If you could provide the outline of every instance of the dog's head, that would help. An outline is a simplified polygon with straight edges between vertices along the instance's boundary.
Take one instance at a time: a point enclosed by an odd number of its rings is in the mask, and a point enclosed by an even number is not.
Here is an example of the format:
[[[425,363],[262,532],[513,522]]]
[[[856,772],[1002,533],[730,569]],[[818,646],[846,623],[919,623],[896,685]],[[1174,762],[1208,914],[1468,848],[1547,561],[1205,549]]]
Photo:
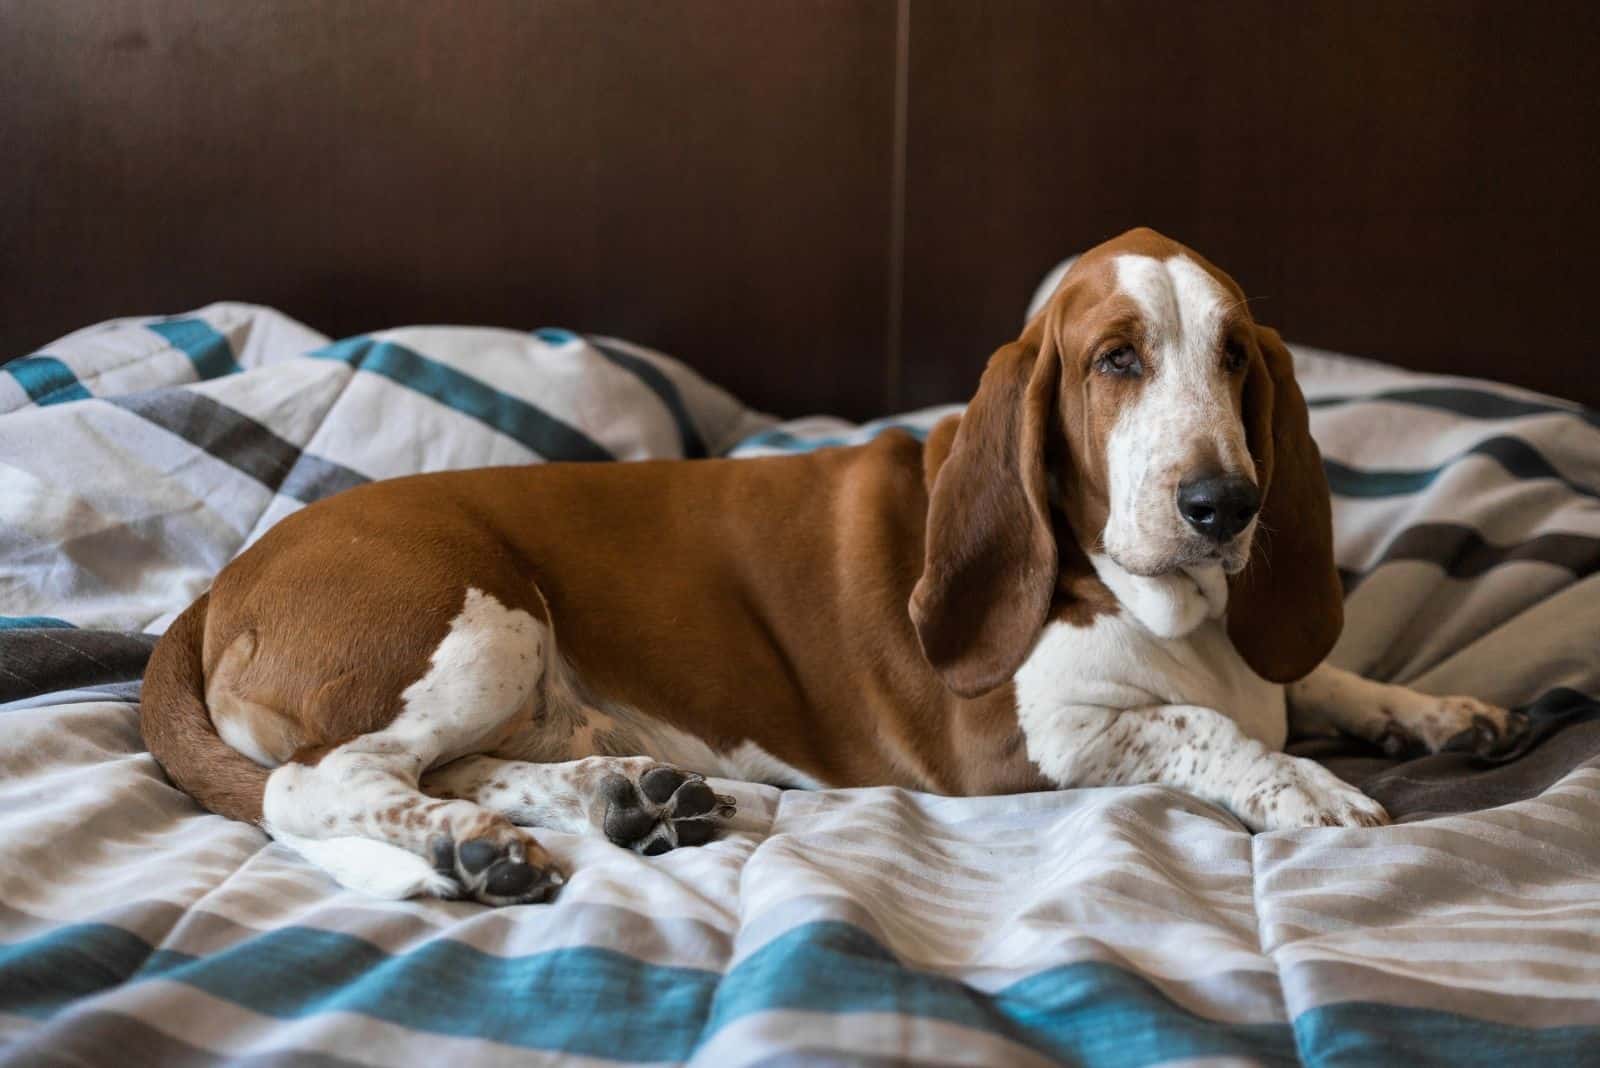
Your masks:
[[[1334,562],[1327,486],[1289,354],[1275,331],[1255,324],[1239,286],[1198,254],[1152,231],[1135,229],[1079,257],[1019,340],[996,351],[932,481],[924,568],[910,607],[926,657],[956,694],[979,695],[1009,679],[1026,656],[1062,590],[1061,570],[1084,562],[1060,559],[1058,539],[1106,557],[1127,572],[1146,577],[1218,567],[1229,577],[1228,629],[1236,648],[1258,674],[1277,682],[1302,677],[1327,654],[1342,626],[1341,593]]]

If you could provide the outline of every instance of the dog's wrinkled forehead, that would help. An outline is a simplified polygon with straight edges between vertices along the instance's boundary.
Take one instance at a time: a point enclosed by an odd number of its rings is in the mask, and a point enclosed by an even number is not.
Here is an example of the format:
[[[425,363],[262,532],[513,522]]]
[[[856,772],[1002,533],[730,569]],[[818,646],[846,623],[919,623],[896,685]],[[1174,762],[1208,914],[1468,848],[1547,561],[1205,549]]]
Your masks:
[[[1191,249],[1150,229],[1134,229],[1102,244],[1076,258],[1053,287],[1052,296],[1066,317],[1093,315],[1095,306],[1131,306],[1144,327],[1156,333],[1152,340],[1172,342],[1183,336],[1196,341],[1209,332],[1213,340],[1231,309],[1245,310],[1243,296],[1233,279]],[[1042,299],[1041,308],[1051,302]]]
[[[1187,256],[1177,253],[1163,259],[1136,253],[1115,255],[1112,265],[1118,291],[1132,299],[1139,308],[1149,344],[1191,350],[1215,343],[1223,324],[1223,316],[1232,298],[1209,272]]]

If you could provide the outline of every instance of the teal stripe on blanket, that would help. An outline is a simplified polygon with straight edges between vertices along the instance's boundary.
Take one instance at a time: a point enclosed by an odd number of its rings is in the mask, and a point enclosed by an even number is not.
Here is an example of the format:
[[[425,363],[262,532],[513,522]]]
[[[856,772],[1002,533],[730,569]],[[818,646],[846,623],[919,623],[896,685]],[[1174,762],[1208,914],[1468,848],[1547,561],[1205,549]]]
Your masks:
[[[614,345],[590,338],[588,343],[608,361],[630,372],[657,396],[675,423],[680,439],[683,458],[696,459],[707,457],[708,450],[695,424],[674,383],[664,372],[649,361]]]
[[[6,365],[5,369],[18,383],[34,403],[42,406],[88,398],[92,395],[78,380],[73,371],[62,360],[46,355],[40,354],[23,358]]]
[[[1303,1063],[1310,1066],[1365,1066],[1382,1064],[1449,1065],[1453,1068],[1500,1068],[1507,1065],[1600,1065],[1600,1027],[1524,1028],[1465,1017],[1443,1011],[1366,1002],[1348,1002],[1308,1010],[1296,1018],[1294,1026]]]
[[[151,947],[135,935],[104,923],[70,926],[0,949],[0,1011],[45,1019],[85,997],[149,978],[175,981],[275,1019],[296,1019],[334,1011],[359,1013],[410,1029],[627,1061],[683,1060],[729,1024],[757,1013],[787,1010],[829,1015],[885,1013],[941,1021],[1009,1039],[1074,1063],[1115,1068],[1206,1056],[1246,1058],[1262,1063],[1296,1064],[1296,1050],[1312,1064],[1367,1063],[1386,1049],[1426,1052],[1465,1064],[1528,1063],[1529,1058],[1569,1059],[1600,1041],[1600,1028],[1521,1029],[1435,1011],[1366,1003],[1325,1006],[1302,1014],[1293,1024],[1229,1025],[1174,1006],[1144,979],[1110,965],[1088,962],[1048,969],[988,996],[954,979],[903,967],[883,945],[855,926],[826,920],[796,928],[758,950],[723,976],[701,969],[648,964],[605,948],[580,947],[502,958],[443,937],[393,956],[353,936],[295,926],[270,931],[203,958]],[[557,910],[528,910],[522,922],[560,922]]]
[[[1065,1062],[1107,1068],[1148,1065],[1184,1058],[1234,1057],[1265,1064],[1296,1064],[1292,1029],[1282,1024],[1229,1024],[1202,1017],[1176,1006],[1144,979],[1108,964],[1083,962],[1047,969],[989,996],[952,978],[907,968],[869,934],[849,924],[825,920],[799,927],[772,941],[735,967],[718,991],[707,1035],[744,1016],[781,1009],[824,1014],[883,1013],[938,1020],[972,1030],[991,1033],[1036,1049]]]
[[[180,982],[263,1015],[288,1020],[332,1012],[358,1013],[416,1030],[633,1061],[686,1058],[696,1045],[720,976],[705,970],[654,965],[599,947],[577,947],[518,957],[498,957],[453,940],[440,938],[394,956],[363,940],[348,935],[301,927],[281,927],[204,957],[151,948],[134,935],[100,923],[66,927],[0,950],[0,1011],[47,1019],[79,999],[118,985],[156,979]],[[556,913],[526,914],[525,922],[555,922]]]
[[[148,328],[188,356],[200,380],[210,380],[240,371],[229,341],[209,324],[199,318],[179,318],[148,324]]]
[[[545,459],[555,461],[600,461],[614,459],[608,451],[577,429],[533,405],[491,387],[481,381],[394,343],[361,336],[340,341],[310,353],[314,357],[341,361],[357,369],[378,374],[478,420],[519,441]]]
[[[55,617],[37,616],[9,617],[0,615],[0,630],[9,629],[74,629],[74,625],[64,620]]]
[[[40,1019],[47,1018],[76,1000],[91,996],[125,981],[151,956],[152,948],[137,935],[112,925],[92,923],[62,927],[22,942],[0,946],[0,1012]]]
[[[699,459],[709,455],[706,446],[675,385],[668,376],[651,362],[619,347],[591,337],[585,338],[563,328],[542,327],[533,331],[534,336],[549,344],[559,346],[577,343],[586,343],[608,361],[632,374],[657,396],[677,426],[683,458]]]

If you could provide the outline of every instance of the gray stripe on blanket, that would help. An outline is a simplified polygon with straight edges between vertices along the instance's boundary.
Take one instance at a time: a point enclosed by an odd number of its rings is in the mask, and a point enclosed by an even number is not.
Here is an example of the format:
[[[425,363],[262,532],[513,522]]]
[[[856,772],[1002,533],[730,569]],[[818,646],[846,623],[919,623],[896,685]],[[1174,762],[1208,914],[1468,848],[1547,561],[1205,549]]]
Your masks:
[[[119,1013],[94,1011],[72,1015],[70,1027],[47,1027],[19,1043],[0,1051],[0,1060],[9,1065],[66,1066],[73,1068],[106,1063],[113,1058],[120,1068],[210,1068],[224,1065],[257,1068],[357,1068],[362,1064],[320,1052],[292,1049],[242,1056],[207,1051],[177,1039],[141,1021]]]
[[[140,698],[142,684],[139,680],[101,685],[91,688],[54,691],[16,700],[0,700],[0,713],[38,708],[55,708],[78,704],[110,701],[137,704]]]
[[[1487,541],[1476,529],[1456,523],[1423,523],[1406,528],[1385,547],[1375,567],[1397,560],[1423,561],[1438,564],[1451,578],[1465,579],[1475,578],[1496,567],[1515,561],[1537,561],[1565,568],[1581,578],[1600,570],[1600,538],[1575,533],[1555,532],[1540,534],[1518,543],[1503,546]]]
[[[276,435],[269,427],[201,393],[179,389],[160,389],[108,399],[110,402],[178,436],[268,487],[307,502],[368,481],[365,477],[334,462],[314,456],[303,456],[300,448]]]
[[[279,493],[305,503],[309,503],[368,482],[365,476],[336,463],[308,453],[302,453],[277,489]]]
[[[11,629],[0,631],[0,704],[66,690],[103,689],[111,685],[135,682],[140,678],[157,637],[138,633],[51,628],[47,629]]]

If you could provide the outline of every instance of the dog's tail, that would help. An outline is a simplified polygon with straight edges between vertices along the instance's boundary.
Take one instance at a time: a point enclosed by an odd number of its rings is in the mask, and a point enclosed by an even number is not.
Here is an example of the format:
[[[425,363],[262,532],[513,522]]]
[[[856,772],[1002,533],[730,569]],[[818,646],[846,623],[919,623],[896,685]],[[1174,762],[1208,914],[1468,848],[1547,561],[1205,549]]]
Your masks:
[[[156,644],[144,675],[139,720],[144,742],[173,782],[214,813],[259,825],[263,815],[263,799],[269,772],[227,744],[217,732],[205,703],[202,647],[208,595],[199,598],[177,618]]]

